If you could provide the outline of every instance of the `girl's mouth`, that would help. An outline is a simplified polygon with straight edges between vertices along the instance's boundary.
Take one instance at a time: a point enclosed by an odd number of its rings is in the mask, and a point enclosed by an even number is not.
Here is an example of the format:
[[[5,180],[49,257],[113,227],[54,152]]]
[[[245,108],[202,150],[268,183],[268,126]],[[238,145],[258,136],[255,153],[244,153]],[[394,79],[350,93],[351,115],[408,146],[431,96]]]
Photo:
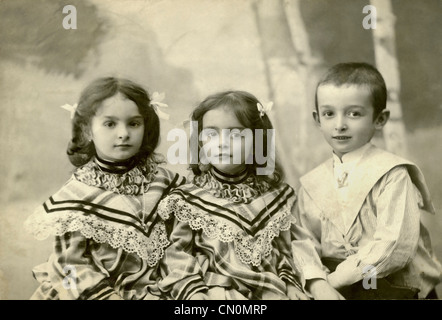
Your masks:
[[[226,153],[222,153],[224,154],[219,154],[218,157],[230,157],[230,154]]]

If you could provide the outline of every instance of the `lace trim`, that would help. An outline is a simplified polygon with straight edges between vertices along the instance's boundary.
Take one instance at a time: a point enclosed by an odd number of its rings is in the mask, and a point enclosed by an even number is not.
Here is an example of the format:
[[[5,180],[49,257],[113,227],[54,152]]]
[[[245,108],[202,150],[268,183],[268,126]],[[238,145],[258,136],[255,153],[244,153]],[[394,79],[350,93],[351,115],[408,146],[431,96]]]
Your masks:
[[[253,237],[249,235],[243,230],[224,221],[213,217],[201,210],[191,205],[181,198],[177,197],[169,196],[159,203],[158,212],[162,219],[167,220],[174,214],[177,219],[181,222],[188,223],[192,230],[198,230],[202,229],[205,235],[213,239],[217,239],[222,242],[234,242],[235,252],[242,263],[257,266],[261,265],[261,260],[271,254],[272,250],[272,242],[275,237],[279,236],[280,232],[289,230],[292,223],[294,223],[290,208],[288,205],[283,208],[281,214],[269,222],[266,226],[257,236]]]
[[[249,203],[256,197],[267,191],[270,187],[268,183],[263,180],[258,180],[255,175],[248,176],[244,182],[236,184],[223,183],[216,179],[209,171],[193,178],[193,183],[197,186],[204,189],[216,197],[219,198],[227,199],[232,202],[237,203]]]
[[[122,174],[104,172],[100,170],[97,164],[93,161],[89,162],[75,171],[74,175],[77,180],[90,186],[97,187],[116,193],[124,195],[138,195],[147,192],[150,186],[150,183],[155,179],[155,175],[157,172],[157,163],[148,159],[145,164],[141,164]]]
[[[25,222],[25,228],[39,240],[43,240],[52,235],[56,236],[60,236],[66,233],[78,231],[86,238],[92,239],[98,243],[106,243],[115,248],[120,248],[130,253],[135,253],[141,258],[147,261],[148,265],[152,267],[163,257],[165,248],[170,244],[166,233],[165,224],[161,222],[155,225],[149,238],[141,234],[135,230],[130,230],[127,228],[109,224],[95,217],[82,215],[77,212],[68,211],[64,211],[59,213],[44,214],[40,213],[35,213],[28,218]]]

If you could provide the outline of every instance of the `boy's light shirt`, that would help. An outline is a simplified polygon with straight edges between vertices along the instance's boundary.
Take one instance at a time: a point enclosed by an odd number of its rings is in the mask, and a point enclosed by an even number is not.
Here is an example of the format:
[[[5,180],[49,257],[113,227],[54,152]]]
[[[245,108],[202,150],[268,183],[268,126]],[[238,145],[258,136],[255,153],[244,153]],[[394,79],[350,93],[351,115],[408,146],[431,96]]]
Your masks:
[[[303,227],[312,232],[307,238],[316,240],[322,257],[331,257],[345,260],[326,278],[335,287],[347,286],[365,278],[364,266],[375,266],[378,277],[384,277],[390,274],[394,274],[396,284],[421,288],[420,297],[425,297],[442,276],[442,269],[439,263],[433,258],[425,230],[420,234],[420,226],[419,222],[422,210],[434,213],[434,208],[431,202],[431,198],[422,173],[418,167],[409,161],[376,147],[370,143],[343,157],[343,165],[348,164],[349,174],[347,187],[337,188],[336,178],[343,170],[335,172],[335,161],[337,171],[341,161],[335,157],[327,160],[300,179],[302,186],[299,193],[299,218]],[[340,189],[348,190],[345,206],[339,200]],[[409,263],[411,258],[413,262],[403,272],[395,273]],[[371,197],[373,201],[368,201],[366,197]],[[389,187],[383,189],[388,181]]]
[[[366,151],[371,146],[370,142],[363,146],[342,156],[342,161],[333,151],[333,165],[334,171],[335,185],[341,205],[347,205],[348,200],[348,196],[349,184],[351,184],[351,173]]]

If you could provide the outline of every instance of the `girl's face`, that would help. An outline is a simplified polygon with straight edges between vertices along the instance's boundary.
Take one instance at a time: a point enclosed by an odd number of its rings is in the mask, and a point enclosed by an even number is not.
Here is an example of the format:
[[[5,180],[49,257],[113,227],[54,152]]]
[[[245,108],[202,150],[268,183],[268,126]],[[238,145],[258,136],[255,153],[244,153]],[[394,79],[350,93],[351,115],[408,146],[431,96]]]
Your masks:
[[[376,131],[382,129],[388,119],[388,112],[385,110],[373,120],[374,109],[370,92],[368,88],[361,86],[354,85],[338,87],[334,85],[329,84],[320,86],[317,91],[318,107],[318,113],[314,111],[314,117],[325,139],[333,149],[336,155],[340,157],[345,154],[361,147],[370,141],[374,135]]]
[[[247,130],[239,121],[235,115],[234,111],[224,106],[221,106],[205,113],[202,119],[203,123],[203,128],[200,137],[203,145],[201,152],[203,152],[208,162],[217,169],[228,174],[235,174],[241,171],[245,168],[246,159],[252,156],[253,146],[253,137],[251,130]]]
[[[142,144],[144,135],[144,119],[135,103],[120,94],[114,96],[103,101],[96,113],[91,122],[91,137],[94,143],[96,150],[98,156],[104,160],[113,161],[125,161],[138,153]]]

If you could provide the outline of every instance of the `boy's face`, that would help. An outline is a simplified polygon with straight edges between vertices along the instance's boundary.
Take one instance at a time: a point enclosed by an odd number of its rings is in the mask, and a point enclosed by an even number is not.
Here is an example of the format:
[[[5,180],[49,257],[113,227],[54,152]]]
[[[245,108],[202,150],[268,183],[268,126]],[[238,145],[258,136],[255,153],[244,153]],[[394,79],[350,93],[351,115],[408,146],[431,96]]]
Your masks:
[[[345,154],[361,147],[371,140],[377,130],[382,129],[388,119],[389,114],[386,109],[373,120],[374,109],[370,90],[366,86],[350,85],[337,86],[330,84],[319,86],[317,93],[318,110],[313,113],[316,122],[320,128],[325,139],[332,148],[337,156],[341,157]]]

